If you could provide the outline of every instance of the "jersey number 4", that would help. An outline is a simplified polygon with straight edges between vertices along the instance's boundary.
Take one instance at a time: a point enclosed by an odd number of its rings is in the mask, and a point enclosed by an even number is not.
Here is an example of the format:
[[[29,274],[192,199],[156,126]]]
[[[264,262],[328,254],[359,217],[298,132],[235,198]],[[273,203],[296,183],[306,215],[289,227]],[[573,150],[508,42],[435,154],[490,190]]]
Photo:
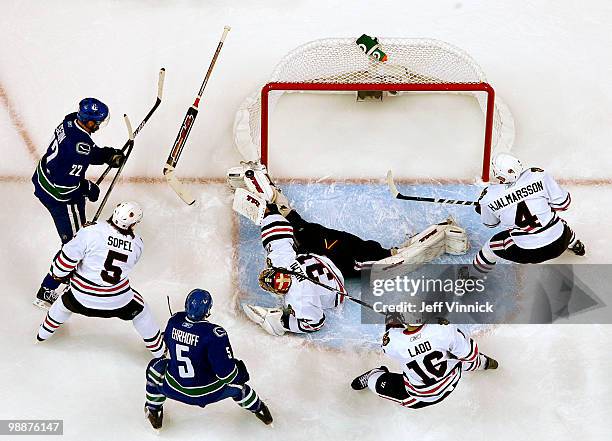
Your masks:
[[[128,255],[114,251],[115,250],[110,250],[104,263],[104,270],[100,273],[102,280],[113,285],[118,283],[121,281],[122,269],[114,263],[117,261],[126,263],[128,259]]]
[[[525,201],[522,201],[518,203],[516,208],[515,223],[516,226],[522,229],[532,229],[537,228],[542,226],[537,216],[532,214],[529,209]]]

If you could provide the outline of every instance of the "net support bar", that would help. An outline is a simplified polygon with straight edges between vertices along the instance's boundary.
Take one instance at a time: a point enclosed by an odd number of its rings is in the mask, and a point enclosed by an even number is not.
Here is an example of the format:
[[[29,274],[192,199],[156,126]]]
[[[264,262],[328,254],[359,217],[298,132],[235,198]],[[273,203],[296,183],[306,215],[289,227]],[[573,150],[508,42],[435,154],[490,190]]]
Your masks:
[[[489,174],[494,114],[495,91],[489,83],[428,83],[421,84],[411,83],[389,84],[366,83],[354,84],[319,83],[300,83],[272,82],[266,84],[261,91],[261,162],[268,166],[269,119],[268,96],[271,91],[355,91],[399,91],[432,92],[483,92],[487,94],[487,101],[485,119],[485,129],[482,174],[481,178],[485,182],[489,182]]]

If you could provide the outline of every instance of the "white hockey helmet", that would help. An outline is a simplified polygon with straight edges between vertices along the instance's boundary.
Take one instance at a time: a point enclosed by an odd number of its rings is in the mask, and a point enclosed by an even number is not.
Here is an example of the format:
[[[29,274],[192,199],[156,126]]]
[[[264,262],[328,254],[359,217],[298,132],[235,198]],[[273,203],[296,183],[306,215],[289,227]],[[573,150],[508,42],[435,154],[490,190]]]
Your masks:
[[[524,170],[524,168],[520,160],[511,154],[503,152],[505,153],[499,153],[495,155],[492,161],[492,168],[494,177],[501,183],[507,184],[515,182]]]
[[[135,202],[128,201],[119,203],[114,210],[111,219],[112,223],[121,229],[126,230],[141,221],[143,216],[143,211],[139,204]]]

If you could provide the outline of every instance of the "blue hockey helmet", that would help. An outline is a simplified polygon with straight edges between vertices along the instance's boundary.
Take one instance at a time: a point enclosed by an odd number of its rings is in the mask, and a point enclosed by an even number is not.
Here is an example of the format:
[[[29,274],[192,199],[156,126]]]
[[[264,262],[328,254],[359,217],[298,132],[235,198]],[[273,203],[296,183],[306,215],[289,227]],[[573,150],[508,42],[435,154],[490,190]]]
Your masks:
[[[211,294],[207,291],[202,289],[193,289],[188,295],[185,302],[185,311],[188,318],[194,321],[199,321],[207,318],[210,314],[213,302]]]
[[[100,123],[106,120],[109,114],[109,110],[108,106],[99,100],[95,98],[85,98],[79,102],[79,109],[77,115],[77,119],[82,122],[92,121]]]

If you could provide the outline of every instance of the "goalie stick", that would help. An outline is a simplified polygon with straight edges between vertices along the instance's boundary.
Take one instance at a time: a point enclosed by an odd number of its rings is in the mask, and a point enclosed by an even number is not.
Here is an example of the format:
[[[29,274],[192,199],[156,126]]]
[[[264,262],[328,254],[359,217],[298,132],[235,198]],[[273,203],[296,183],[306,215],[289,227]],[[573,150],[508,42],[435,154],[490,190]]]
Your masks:
[[[193,103],[188,109],[178,133],[163,170],[163,173],[168,183],[177,194],[186,204],[191,205],[196,201],[188,190],[181,185],[174,173],[174,171],[198,113],[200,100],[211,74],[226,37],[231,28],[225,25],[223,33],[198,93]]]
[[[445,204],[468,205],[478,205],[478,202],[474,201],[455,200],[449,199],[424,197],[410,196],[399,193],[399,192],[394,182],[392,172],[390,169],[387,173],[387,183],[393,197],[397,199],[417,201],[424,202],[441,203]]]
[[[130,155],[134,145],[134,133],[132,129],[131,123],[127,115],[124,113],[124,118],[128,131],[129,138],[126,143],[127,147],[124,161],[118,169],[116,174],[111,183],[100,205],[93,218],[92,223],[94,223],[98,220],[101,213],[126,163]]]
[[[152,115],[156,110],[159,106],[162,100],[162,96],[165,74],[165,68],[161,68],[159,72],[157,92],[157,96],[156,100],[154,104],[138,127],[134,131],[134,137],[137,136],[140,131],[146,124]],[[108,166],[107,167],[100,177],[96,180],[96,185],[100,185],[101,183],[110,171],[112,167]],[[124,145],[121,150],[124,154],[126,152],[128,145],[129,139]]]

